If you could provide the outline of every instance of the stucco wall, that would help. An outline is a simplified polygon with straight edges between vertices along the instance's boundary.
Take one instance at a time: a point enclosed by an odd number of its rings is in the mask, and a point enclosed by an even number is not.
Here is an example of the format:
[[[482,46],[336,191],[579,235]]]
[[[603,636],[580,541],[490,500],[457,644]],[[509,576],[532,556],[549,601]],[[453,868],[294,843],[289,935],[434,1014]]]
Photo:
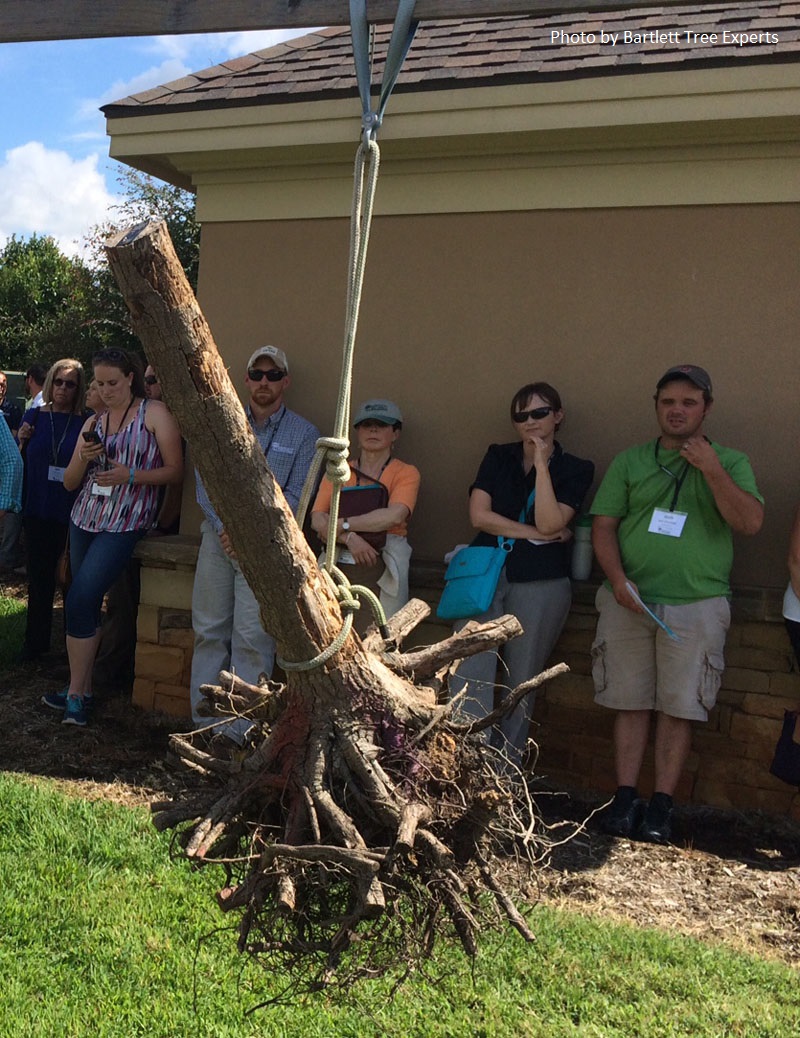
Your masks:
[[[691,361],[707,366],[714,378],[717,403],[706,429],[713,438],[749,452],[768,505],[763,533],[737,546],[735,583],[778,587],[785,581],[785,541],[795,505],[800,414],[796,403],[800,209],[797,204],[763,205],[381,217],[373,229],[359,336],[353,397],[388,395],[398,400],[407,418],[398,454],[421,467],[423,489],[410,534],[417,558],[439,559],[454,543],[469,539],[465,493],[487,443],[514,437],[507,415],[510,397],[521,384],[534,379],[548,379],[561,390],[568,416],[560,438],[568,450],[595,460],[600,475],[618,449],[655,435],[651,397],[656,379],[670,364]],[[291,405],[327,431],[331,428],[340,363],[348,240],[347,221],[333,220],[204,224],[199,298],[238,387],[249,350],[268,341],[286,347],[292,366]],[[188,508],[183,531],[196,529],[196,511]]]

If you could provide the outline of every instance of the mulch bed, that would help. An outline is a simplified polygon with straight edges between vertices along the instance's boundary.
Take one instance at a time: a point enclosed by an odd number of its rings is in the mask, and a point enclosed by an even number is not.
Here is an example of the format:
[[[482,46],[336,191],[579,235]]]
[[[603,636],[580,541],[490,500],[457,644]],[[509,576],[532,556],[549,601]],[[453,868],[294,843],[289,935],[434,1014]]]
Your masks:
[[[538,800],[553,846],[548,866],[535,871],[529,892],[533,901],[679,932],[781,960],[795,968],[800,967],[800,825],[779,817],[684,807],[676,811],[675,846],[660,847],[605,837],[590,816],[602,801],[543,791]],[[92,724],[86,730],[60,724],[60,717],[40,704],[41,694],[65,687],[68,673],[64,656],[52,655],[37,663],[9,667],[0,676],[0,761],[4,770],[54,779],[73,795],[139,805],[170,797],[197,780],[167,763],[168,736],[187,727],[183,722],[133,709],[129,694],[120,691],[98,696]],[[5,584],[4,593],[25,596],[24,584]]]

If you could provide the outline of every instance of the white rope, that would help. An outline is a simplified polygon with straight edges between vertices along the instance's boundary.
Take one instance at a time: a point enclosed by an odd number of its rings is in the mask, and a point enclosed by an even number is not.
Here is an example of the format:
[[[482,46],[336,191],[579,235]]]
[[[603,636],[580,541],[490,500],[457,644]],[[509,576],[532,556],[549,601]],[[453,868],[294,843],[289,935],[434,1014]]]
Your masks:
[[[362,101],[362,140],[355,157],[353,202],[351,212],[349,258],[342,367],[333,436],[319,438],[298,506],[297,520],[302,530],[323,462],[326,476],[333,486],[328,522],[325,569],[333,582],[337,597],[345,617],[343,627],[332,644],[311,661],[294,662],[277,659],[285,670],[304,670],[321,665],[343,646],[352,625],[353,612],[361,607],[358,598],[366,599],[373,611],[379,627],[385,628],[385,614],[378,598],[370,589],[360,585],[351,586],[346,576],[336,565],[339,553],[337,538],[341,488],[350,479],[349,446],[353,361],[368,247],[380,164],[380,152],[376,138],[388,99],[414,35],[417,23],[413,21],[414,0],[401,0],[387,55],[378,112],[370,112],[371,56],[365,0],[351,0],[351,24],[359,89]]]

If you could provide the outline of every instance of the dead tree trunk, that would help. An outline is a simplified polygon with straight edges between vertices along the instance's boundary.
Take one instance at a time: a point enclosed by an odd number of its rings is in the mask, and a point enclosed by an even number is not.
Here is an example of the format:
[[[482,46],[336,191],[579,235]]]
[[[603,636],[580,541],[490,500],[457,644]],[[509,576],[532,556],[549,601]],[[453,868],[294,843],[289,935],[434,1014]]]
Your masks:
[[[173,741],[188,767],[220,780],[175,803],[154,805],[158,827],[179,827],[185,853],[196,859],[226,859],[230,878],[219,898],[223,910],[241,910],[240,948],[317,966],[319,976],[328,976],[361,927],[391,911],[399,934],[409,935],[408,919],[399,920],[401,895],[413,892],[421,948],[427,948],[442,908],[468,951],[474,949],[477,924],[470,891],[455,869],[456,862],[480,861],[474,878],[519,930],[520,919],[481,856],[493,828],[501,829],[510,798],[499,782],[481,738],[450,720],[450,706],[436,704],[453,660],[500,644],[521,631],[514,617],[506,617],[490,626],[471,625],[448,642],[409,654],[382,652],[374,635],[364,644],[353,634],[327,663],[310,670],[290,671],[286,686],[270,683],[255,688],[224,674],[223,688],[208,688],[209,713],[250,715],[260,735],[242,760],[218,760],[188,736]],[[255,440],[202,314],[180,266],[163,222],[151,222],[116,236],[107,246],[108,258],[150,362],[157,368],[166,401],[192,449],[192,455],[261,609],[263,625],[276,639],[279,655],[289,661],[310,660],[329,646],[343,626],[339,605],[328,577],[320,570]],[[392,620],[398,639],[426,613],[417,602]]]

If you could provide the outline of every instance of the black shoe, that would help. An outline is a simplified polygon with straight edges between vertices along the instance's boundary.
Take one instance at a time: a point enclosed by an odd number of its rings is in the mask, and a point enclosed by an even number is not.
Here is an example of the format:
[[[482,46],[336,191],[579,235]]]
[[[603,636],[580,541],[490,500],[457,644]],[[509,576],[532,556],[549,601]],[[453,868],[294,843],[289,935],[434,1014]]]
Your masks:
[[[634,838],[643,842],[659,844],[669,844],[672,834],[672,808],[657,804],[651,800],[641,821],[634,834]]]
[[[601,820],[601,828],[606,834],[619,837],[631,837],[640,826],[645,813],[646,801],[634,795],[623,797],[618,793],[607,811]]]

